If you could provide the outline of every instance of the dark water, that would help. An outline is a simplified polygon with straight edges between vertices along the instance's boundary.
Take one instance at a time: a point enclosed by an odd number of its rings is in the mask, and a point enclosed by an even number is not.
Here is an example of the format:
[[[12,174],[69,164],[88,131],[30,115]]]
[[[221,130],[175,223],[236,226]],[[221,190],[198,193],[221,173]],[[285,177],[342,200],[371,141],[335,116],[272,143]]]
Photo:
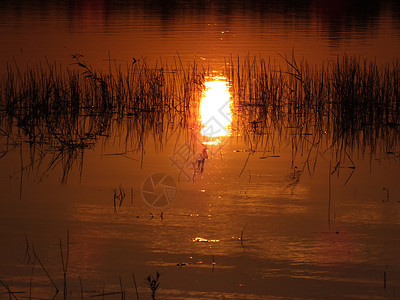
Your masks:
[[[316,62],[345,53],[375,58],[379,61],[389,61],[398,54],[400,49],[399,24],[399,5],[394,1],[318,1],[138,1],[131,2],[121,1],[59,1],[55,3],[50,1],[33,2],[27,1],[3,1],[0,12],[1,16],[0,36],[2,41],[1,56],[2,64],[14,58],[23,65],[27,62],[34,63],[38,60],[48,59],[70,64],[70,56],[75,53],[83,54],[93,65],[102,65],[109,56],[122,62],[130,61],[132,57],[154,59],[167,59],[178,54],[185,60],[201,59],[215,66],[222,62],[225,57],[250,54],[260,54],[267,57],[278,58],[277,53],[284,54],[294,50],[297,55]]]
[[[216,119],[196,110],[155,113],[96,113],[95,106],[63,114],[61,109],[36,117],[26,106],[13,110],[3,105],[8,99],[0,98],[0,269],[0,299],[9,299],[7,286],[16,298],[53,298],[58,287],[57,299],[64,299],[63,288],[67,282],[67,298],[77,299],[110,293],[104,299],[121,299],[121,289],[128,299],[136,299],[135,278],[141,300],[152,298],[145,277],[161,272],[158,299],[398,299],[400,286],[400,216],[398,107],[351,107],[353,118],[340,116],[340,110],[317,115],[318,110],[311,106],[301,112],[274,114],[273,105],[264,110],[252,102],[238,110],[236,95],[224,78],[219,78],[216,88],[203,103],[215,103],[203,111],[218,112]],[[295,53],[298,58],[304,57],[311,64],[330,61],[343,54],[376,60],[379,66],[391,62],[400,54],[400,6],[394,1],[250,1],[49,1],[3,1],[0,7],[0,62],[3,75],[7,64],[24,69],[57,61],[63,67],[74,68],[72,54],[78,53],[95,69],[107,70],[115,64],[132,65],[132,58],[148,61],[149,69],[157,69],[159,60],[175,68],[179,62],[178,53],[183,65],[194,60],[218,75],[228,62],[254,55],[284,63],[280,55]],[[201,120],[206,130],[199,130],[194,120]],[[211,124],[211,132],[223,131],[213,138],[206,127]],[[366,108],[379,120],[362,113]],[[336,119],[350,126],[335,124]],[[68,266],[64,280],[67,251]]]

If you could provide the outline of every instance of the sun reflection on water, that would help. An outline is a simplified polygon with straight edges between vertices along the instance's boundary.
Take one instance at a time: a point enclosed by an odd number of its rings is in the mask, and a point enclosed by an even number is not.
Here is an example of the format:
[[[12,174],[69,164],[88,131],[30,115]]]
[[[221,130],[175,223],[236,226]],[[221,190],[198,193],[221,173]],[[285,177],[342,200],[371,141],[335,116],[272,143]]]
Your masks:
[[[231,135],[232,114],[231,109],[231,96],[229,90],[229,85],[227,79],[224,77],[212,77],[207,79],[206,77],[205,88],[202,95],[200,106],[200,116],[202,125],[201,134],[207,139],[202,144],[219,144],[221,141],[221,137],[223,137]]]

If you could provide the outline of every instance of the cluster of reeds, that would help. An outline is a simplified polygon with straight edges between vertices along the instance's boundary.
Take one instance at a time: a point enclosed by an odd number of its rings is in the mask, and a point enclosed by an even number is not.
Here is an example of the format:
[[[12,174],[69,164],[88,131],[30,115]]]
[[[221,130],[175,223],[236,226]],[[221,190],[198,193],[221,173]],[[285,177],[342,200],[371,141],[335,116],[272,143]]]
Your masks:
[[[102,114],[106,113],[135,114],[142,112],[164,112],[171,109],[182,110],[190,104],[194,92],[201,90],[201,85],[204,79],[204,73],[198,71],[196,64],[186,69],[178,58],[172,66],[161,65],[149,66],[145,60],[138,61],[134,60],[130,63],[126,63],[124,68],[120,65],[110,65],[108,72],[94,70],[91,66],[84,61],[82,55],[76,54],[72,56],[74,61],[68,69],[54,63],[38,64],[32,68],[22,71],[16,66],[8,65],[0,86],[0,107],[12,116],[22,112],[32,118],[53,115],[80,113],[83,109],[88,113]]]
[[[261,57],[248,57],[241,61],[230,60],[226,67],[226,75],[231,83],[233,96],[238,114],[242,114],[241,124],[249,132],[263,133],[257,137],[265,138],[266,133],[271,136],[285,132],[294,136],[293,140],[302,140],[304,145],[304,137],[309,136],[308,144],[314,145],[323,140],[327,141],[329,146],[350,148],[369,149],[373,152],[381,145],[383,152],[395,148],[399,139],[400,113],[400,61],[396,60],[391,63],[379,65],[374,61],[355,57],[343,56],[333,61],[327,61],[319,65],[311,65],[305,60],[297,62],[294,55],[282,58],[284,63],[279,65]],[[329,139],[324,138],[328,134]]]
[[[185,67],[178,57],[169,65],[160,63],[150,66],[143,60],[133,60],[122,67],[111,63],[107,72],[94,70],[81,55],[75,54],[69,68],[50,63],[40,64],[22,71],[16,66],[9,65],[0,83],[0,135],[13,145],[25,143],[29,145],[32,156],[30,165],[47,154],[54,156],[48,164],[49,169],[61,162],[65,171],[62,181],[66,180],[70,168],[83,154],[84,149],[90,148],[102,137],[124,134],[125,142],[138,151],[143,151],[146,140],[152,135],[160,148],[171,130],[188,127],[197,116],[200,96],[206,76],[210,74],[210,65],[207,70],[196,62]],[[247,57],[241,60],[231,59],[226,65],[224,72],[230,84],[237,124],[235,130],[250,138],[252,150],[260,144],[270,143],[274,144],[290,140],[295,153],[300,149],[318,146],[323,140],[327,147],[334,147],[344,154],[353,149],[374,152],[381,146],[381,151],[390,151],[395,148],[399,139],[400,113],[400,62],[395,60],[392,64],[379,65],[375,62],[353,57],[344,56],[317,66],[309,64],[305,59],[297,62],[293,54],[289,57],[282,57],[282,63],[278,64],[260,57]]]
[[[72,66],[68,68],[46,62],[45,66],[40,64],[22,71],[16,66],[9,65],[0,83],[0,121],[1,137],[6,138],[7,144],[11,143],[15,146],[25,144],[29,146],[31,157],[28,166],[37,165],[42,161],[44,156],[51,157],[44,170],[46,171],[61,163],[63,170],[62,182],[66,182],[70,168],[83,156],[84,150],[93,146],[101,137],[117,134],[123,129],[126,134],[125,140],[134,148],[140,150],[151,132],[162,141],[163,134],[172,128],[163,126],[178,116],[180,120],[175,123],[182,126],[189,114],[189,106],[201,91],[204,73],[198,71],[196,63],[190,67],[184,67],[179,59],[169,66],[157,65],[151,68],[144,60],[127,63],[124,69],[116,64],[110,67],[107,73],[93,69],[84,61],[81,55],[75,54],[73,58]]]

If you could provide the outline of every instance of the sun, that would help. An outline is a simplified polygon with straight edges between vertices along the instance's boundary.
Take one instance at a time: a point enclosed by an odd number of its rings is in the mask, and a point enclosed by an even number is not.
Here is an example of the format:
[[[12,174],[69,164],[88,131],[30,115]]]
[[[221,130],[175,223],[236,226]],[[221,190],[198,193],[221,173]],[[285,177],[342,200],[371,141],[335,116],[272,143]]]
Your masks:
[[[229,89],[229,84],[225,77],[213,77],[211,78],[206,78],[205,84],[205,88],[202,95],[200,106],[200,113],[202,126],[201,133],[203,137],[216,138],[223,137],[231,135],[232,114],[231,109],[231,95]]]

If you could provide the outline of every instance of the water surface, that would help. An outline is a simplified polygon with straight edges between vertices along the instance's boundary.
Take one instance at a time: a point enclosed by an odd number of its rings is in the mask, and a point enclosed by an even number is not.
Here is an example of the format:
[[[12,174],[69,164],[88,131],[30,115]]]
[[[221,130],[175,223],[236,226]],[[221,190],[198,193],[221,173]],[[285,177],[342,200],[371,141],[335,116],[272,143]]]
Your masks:
[[[34,63],[45,58],[64,63],[70,63],[71,54],[82,53],[92,64],[106,66],[108,57],[125,62],[134,58],[168,59],[178,53],[184,61],[190,61],[196,58],[210,63],[215,67],[223,62],[225,57],[250,54],[260,54],[267,57],[278,58],[277,53],[283,54],[290,53],[293,49],[298,56],[317,61],[343,54],[367,56],[382,61],[389,61],[399,53],[400,48],[399,25],[399,5],[394,1],[356,1],[331,3],[326,1],[244,1],[239,0],[214,2],[202,1],[136,1],[132,4],[117,0],[110,3],[105,1],[87,2],[76,1],[58,2],[45,1],[38,5],[25,1],[5,1],[0,11],[1,17],[0,38],[4,41],[0,54],[2,64],[10,62],[15,58],[23,66],[27,62]]]
[[[195,99],[189,110],[173,109],[160,115],[157,111],[97,113],[93,107],[58,115],[53,112],[34,119],[28,109],[8,110],[2,106],[0,113],[0,238],[0,278],[18,298],[52,298],[58,288],[56,299],[63,299],[64,281],[61,251],[64,259],[69,244],[67,287],[69,299],[81,298],[81,285],[84,298],[124,290],[128,299],[135,299],[134,274],[141,299],[150,299],[150,290],[145,280],[149,274],[161,273],[158,299],[324,299],[398,298],[400,276],[399,242],[400,218],[398,107],[376,108],[370,115],[388,117],[366,124],[336,115],[313,115],[314,108],[299,110],[302,115],[274,112],[275,104],[265,109],[254,99],[238,99],[231,83],[239,79],[228,77],[227,66],[252,54],[276,61],[276,67],[286,64],[280,54],[290,56],[293,50],[298,58],[305,57],[310,64],[331,61],[345,53],[376,61],[380,65],[391,62],[400,54],[399,5],[391,1],[364,2],[276,1],[138,1],[134,3],[97,1],[47,2],[5,1],[0,10],[0,37],[3,42],[0,52],[2,74],[6,73],[4,66],[17,64],[21,70],[41,63],[44,70],[53,61],[82,73],[85,69],[73,64],[72,54],[80,53],[84,62],[105,72],[119,64],[131,66],[147,61],[150,69],[170,68],[166,71],[179,82],[178,68],[183,68],[188,76],[194,70],[186,65],[195,59],[208,72]],[[7,288],[1,285],[0,298],[9,298]],[[121,294],[109,294],[104,299],[121,299]],[[348,121],[351,127],[340,126],[334,120]],[[355,117],[363,116],[361,108],[353,112]],[[150,197],[164,194],[161,202]],[[151,182],[157,187],[149,192]]]

